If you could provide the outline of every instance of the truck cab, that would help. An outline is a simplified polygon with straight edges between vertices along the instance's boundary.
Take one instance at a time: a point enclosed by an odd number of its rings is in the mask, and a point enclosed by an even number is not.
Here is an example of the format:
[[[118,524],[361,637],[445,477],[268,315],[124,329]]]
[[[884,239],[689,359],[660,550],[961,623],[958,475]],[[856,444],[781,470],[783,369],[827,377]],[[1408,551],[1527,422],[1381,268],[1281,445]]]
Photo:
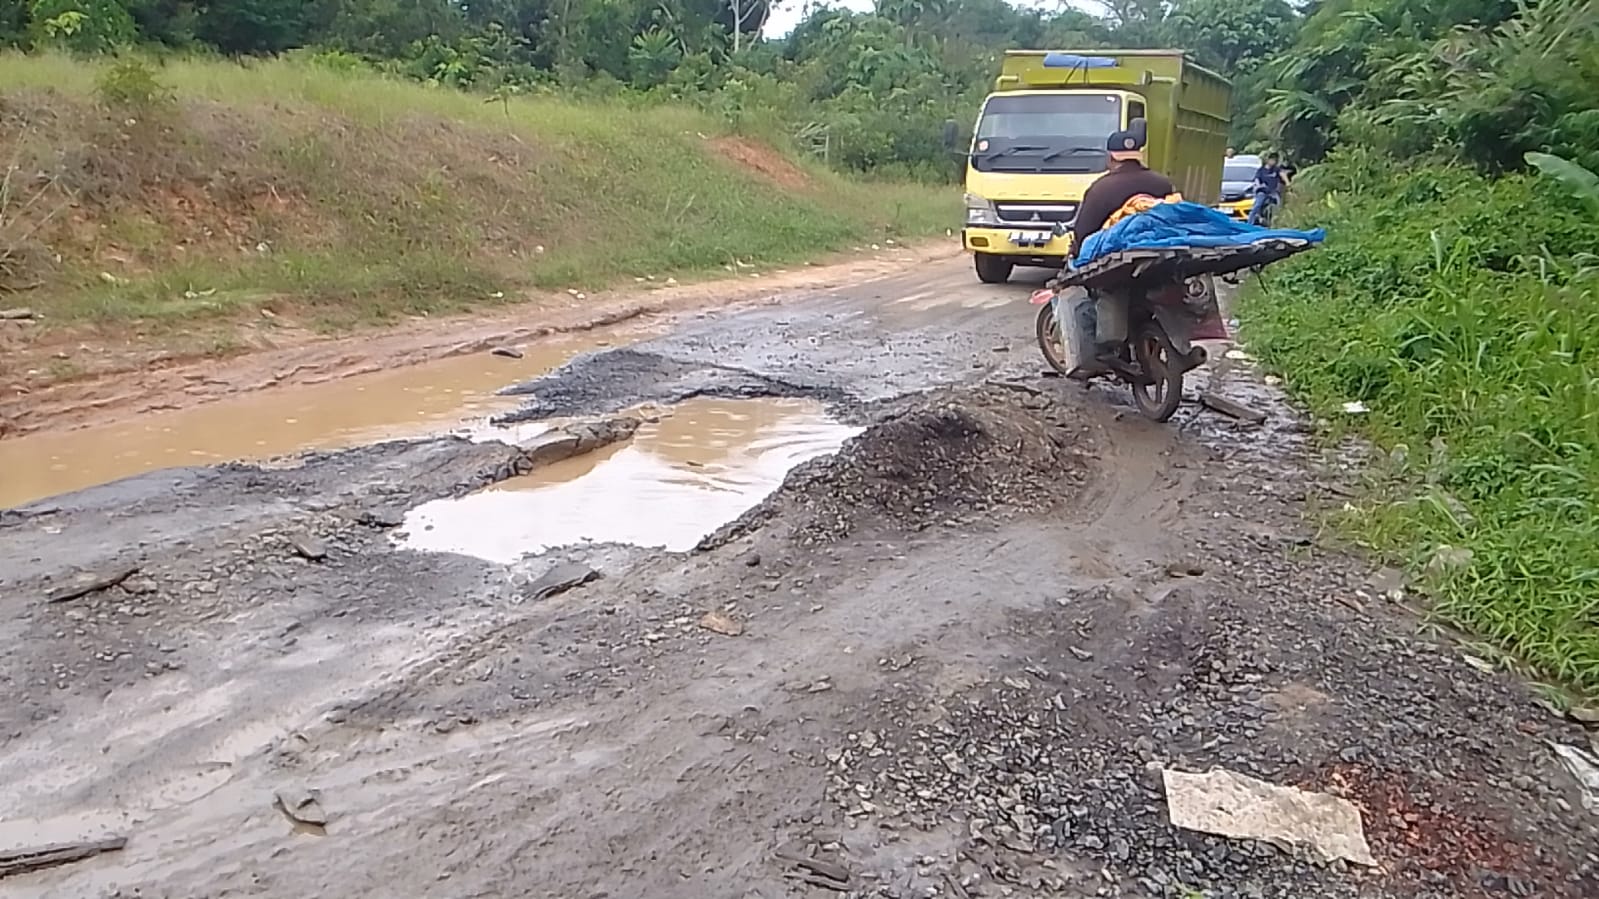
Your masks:
[[[1107,169],[1106,138],[1142,118],[1147,124],[1146,163],[1168,175],[1188,199],[1208,204],[1216,202],[1227,136],[1230,87],[1224,79],[1187,61],[1180,51],[1008,51],[1000,77],[979,112],[967,158],[963,246],[973,254],[978,278],[987,284],[1007,281],[1016,265],[1062,267],[1071,255],[1070,231],[1085,190]]]

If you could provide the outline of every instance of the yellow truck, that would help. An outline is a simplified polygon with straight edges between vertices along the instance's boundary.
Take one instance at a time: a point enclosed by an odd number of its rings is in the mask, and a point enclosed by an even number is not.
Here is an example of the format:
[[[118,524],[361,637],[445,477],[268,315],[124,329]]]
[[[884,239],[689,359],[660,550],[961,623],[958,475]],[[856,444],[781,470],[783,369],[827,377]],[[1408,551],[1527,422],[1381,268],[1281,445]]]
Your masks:
[[[966,160],[964,247],[974,254],[976,274],[985,283],[1007,282],[1015,266],[1061,267],[1070,255],[1070,228],[1086,188],[1107,169],[1106,139],[1141,118],[1147,126],[1146,164],[1170,177],[1186,199],[1211,206],[1218,201],[1229,128],[1230,84],[1222,77],[1193,63],[1179,50],[1094,50],[1090,51],[1007,51],[994,91],[984,100]]]

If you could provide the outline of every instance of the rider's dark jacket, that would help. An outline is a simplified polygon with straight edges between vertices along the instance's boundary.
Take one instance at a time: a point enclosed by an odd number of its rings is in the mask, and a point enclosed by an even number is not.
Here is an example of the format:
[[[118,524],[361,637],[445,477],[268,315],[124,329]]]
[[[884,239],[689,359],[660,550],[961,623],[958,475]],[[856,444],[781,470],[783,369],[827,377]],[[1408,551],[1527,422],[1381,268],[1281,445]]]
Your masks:
[[[1170,179],[1134,161],[1125,161],[1093,182],[1085,193],[1073,226],[1073,247],[1079,251],[1087,238],[1102,228],[1107,219],[1135,196],[1146,194],[1161,200],[1177,191]]]
[[[1281,196],[1284,179],[1282,168],[1278,165],[1267,164],[1258,168],[1254,176],[1254,182],[1262,188],[1266,194],[1274,198]]]

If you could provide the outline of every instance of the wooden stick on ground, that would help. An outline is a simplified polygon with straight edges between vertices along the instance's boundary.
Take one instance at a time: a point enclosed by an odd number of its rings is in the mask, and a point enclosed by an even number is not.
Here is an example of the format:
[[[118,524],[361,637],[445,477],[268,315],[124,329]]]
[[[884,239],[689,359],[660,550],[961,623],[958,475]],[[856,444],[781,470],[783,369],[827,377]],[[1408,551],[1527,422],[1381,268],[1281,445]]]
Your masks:
[[[80,861],[105,853],[123,849],[128,841],[124,835],[97,840],[0,850],[0,878]]]
[[[1260,424],[1266,421],[1268,416],[1265,412],[1208,391],[1200,395],[1200,400],[1203,405],[1215,411],[1236,419],[1255,424]]]

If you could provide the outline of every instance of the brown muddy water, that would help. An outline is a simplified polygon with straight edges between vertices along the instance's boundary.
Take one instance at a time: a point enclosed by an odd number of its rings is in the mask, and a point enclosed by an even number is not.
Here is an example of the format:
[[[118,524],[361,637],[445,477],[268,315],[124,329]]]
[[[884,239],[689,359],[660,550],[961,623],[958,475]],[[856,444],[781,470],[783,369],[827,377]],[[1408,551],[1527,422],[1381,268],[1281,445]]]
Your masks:
[[[589,332],[522,347],[522,359],[497,356],[485,351],[308,386],[264,390],[188,409],[144,414],[124,422],[65,432],[41,433],[0,442],[0,508],[11,507],[162,468],[262,460],[307,450],[344,448],[382,440],[440,433],[516,406],[516,398],[494,396],[500,388],[547,373],[582,352],[635,341],[648,332],[643,327]]]
[[[504,564],[553,547],[591,542],[623,543],[682,552],[769,496],[792,469],[807,460],[832,453],[861,430],[829,419],[820,403],[803,400],[764,399],[732,400],[700,398],[671,407],[657,420],[643,424],[630,442],[558,463],[465,497],[430,502],[411,511],[402,530],[401,545],[416,550],[460,553]]]

